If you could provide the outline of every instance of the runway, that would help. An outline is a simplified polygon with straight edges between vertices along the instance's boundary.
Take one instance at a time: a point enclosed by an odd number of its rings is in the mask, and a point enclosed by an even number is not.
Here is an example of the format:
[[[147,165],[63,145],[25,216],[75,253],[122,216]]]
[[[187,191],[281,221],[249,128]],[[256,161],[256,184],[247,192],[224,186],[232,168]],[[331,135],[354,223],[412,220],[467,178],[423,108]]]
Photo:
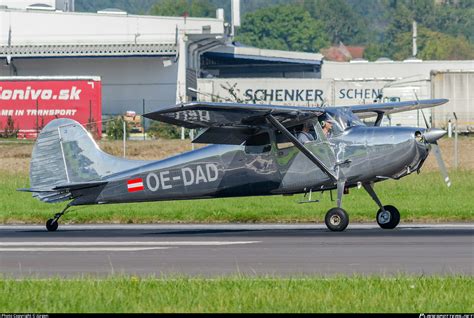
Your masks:
[[[311,274],[320,275],[347,274],[374,274],[395,275],[400,273],[417,274],[474,274],[474,224],[414,224],[402,225],[394,230],[383,230],[372,224],[352,224],[344,233],[329,232],[324,225],[316,224],[285,225],[281,224],[237,224],[195,225],[162,225],[61,225],[57,232],[47,232],[43,226],[0,226],[0,274],[10,277],[38,277],[61,276],[76,277],[84,275],[105,276],[112,274],[141,275],[183,275],[212,277],[237,274],[294,277]]]

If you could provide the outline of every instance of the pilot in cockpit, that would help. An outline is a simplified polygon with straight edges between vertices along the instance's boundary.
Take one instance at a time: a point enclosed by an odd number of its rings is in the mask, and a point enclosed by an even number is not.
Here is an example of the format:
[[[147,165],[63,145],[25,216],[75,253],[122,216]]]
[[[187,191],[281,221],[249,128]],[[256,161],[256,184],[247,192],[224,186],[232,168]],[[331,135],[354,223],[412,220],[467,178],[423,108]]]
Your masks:
[[[332,136],[333,128],[333,120],[329,118],[325,118],[327,119],[321,121],[320,123],[324,134],[327,137],[325,138],[329,138]]]
[[[314,136],[312,135],[310,131],[312,124],[308,122],[304,124],[302,130],[298,135],[297,137],[299,141],[303,144],[310,142],[315,140]]]

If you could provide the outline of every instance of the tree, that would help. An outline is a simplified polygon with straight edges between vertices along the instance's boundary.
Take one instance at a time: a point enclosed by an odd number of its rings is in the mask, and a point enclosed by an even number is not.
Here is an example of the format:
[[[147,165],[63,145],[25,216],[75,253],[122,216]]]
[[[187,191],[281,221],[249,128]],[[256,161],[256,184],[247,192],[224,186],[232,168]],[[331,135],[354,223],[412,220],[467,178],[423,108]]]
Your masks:
[[[0,134],[0,137],[7,138],[16,138],[18,135],[19,130],[18,126],[16,127],[15,128],[15,123],[13,118],[11,117],[13,116],[7,116],[7,121],[4,129],[2,134]]]
[[[409,10],[407,6],[401,2],[397,2],[396,6],[391,16],[391,21],[388,27],[384,38],[384,42],[389,45],[396,38],[399,33],[403,33],[411,31],[412,27],[413,19],[413,13]]]
[[[311,52],[318,52],[320,48],[325,47],[329,45],[329,40],[324,32],[322,23],[312,18],[308,12],[301,6],[295,5],[280,5],[258,10],[252,13],[249,13],[244,16],[242,26],[239,30],[237,40],[245,44],[261,48],[284,50],[289,50]]]
[[[408,10],[412,13],[413,18],[421,25],[427,27],[431,27],[437,23],[437,18],[435,8],[435,4],[433,0],[418,0],[414,1],[408,1],[407,6]]]
[[[117,116],[108,122],[106,128],[107,139],[112,140],[119,140],[123,139],[123,130],[124,120],[122,116]],[[129,125],[125,121],[125,129],[126,137],[129,137],[130,129]]]
[[[364,53],[364,58],[370,61],[374,61],[379,58],[384,56],[384,52],[383,45],[376,43],[371,43],[365,48]]]
[[[186,14],[193,17],[215,17],[217,8],[207,0],[164,0],[160,2],[153,5],[149,12],[151,15],[170,16],[182,16]]]
[[[331,1],[320,0],[316,1],[305,1],[304,6],[310,13],[312,17],[322,22],[323,28],[333,44],[341,42],[348,44],[366,44],[369,38],[369,30],[367,27],[368,23],[361,14],[360,15],[353,10],[346,0],[329,0]]]
[[[417,57],[426,60],[446,60],[469,59],[474,59],[474,46],[468,42],[466,38],[462,36],[455,37],[442,33],[433,31],[423,27],[419,27],[417,39],[418,52]],[[393,43],[393,49],[394,51],[393,58],[398,60],[405,59],[411,55],[412,32],[406,32],[397,35]]]
[[[171,139],[176,139],[180,138],[181,135],[180,128],[170,124],[154,121],[153,121],[147,131],[148,136],[151,138],[156,139],[160,138]]]
[[[435,31],[446,33],[454,36],[463,35],[472,43],[474,42],[474,1],[471,1],[471,7],[459,7],[444,5],[437,5],[435,8],[435,17],[436,15],[435,23],[426,26]],[[468,3],[468,1],[464,1],[463,3]]]

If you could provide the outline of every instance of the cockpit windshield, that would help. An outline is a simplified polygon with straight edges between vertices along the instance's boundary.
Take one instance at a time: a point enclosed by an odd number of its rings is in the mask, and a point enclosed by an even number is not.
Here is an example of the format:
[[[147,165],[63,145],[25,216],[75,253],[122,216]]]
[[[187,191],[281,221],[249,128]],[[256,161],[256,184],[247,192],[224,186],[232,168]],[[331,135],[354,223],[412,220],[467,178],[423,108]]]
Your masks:
[[[327,115],[331,116],[337,123],[342,131],[352,127],[359,126],[365,126],[365,125],[349,108],[341,107],[334,111],[328,112]]]

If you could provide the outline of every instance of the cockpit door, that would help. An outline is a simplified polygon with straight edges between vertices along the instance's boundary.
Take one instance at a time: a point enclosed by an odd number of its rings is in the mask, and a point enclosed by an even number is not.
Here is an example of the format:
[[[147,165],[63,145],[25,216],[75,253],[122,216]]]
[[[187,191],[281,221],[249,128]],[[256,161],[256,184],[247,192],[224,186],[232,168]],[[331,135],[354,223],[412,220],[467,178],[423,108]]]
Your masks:
[[[333,147],[332,147],[319,122],[317,121],[313,121],[314,130],[316,135],[315,141],[310,142],[305,144],[305,147],[318,157],[329,169],[334,170],[337,161],[336,158]]]

